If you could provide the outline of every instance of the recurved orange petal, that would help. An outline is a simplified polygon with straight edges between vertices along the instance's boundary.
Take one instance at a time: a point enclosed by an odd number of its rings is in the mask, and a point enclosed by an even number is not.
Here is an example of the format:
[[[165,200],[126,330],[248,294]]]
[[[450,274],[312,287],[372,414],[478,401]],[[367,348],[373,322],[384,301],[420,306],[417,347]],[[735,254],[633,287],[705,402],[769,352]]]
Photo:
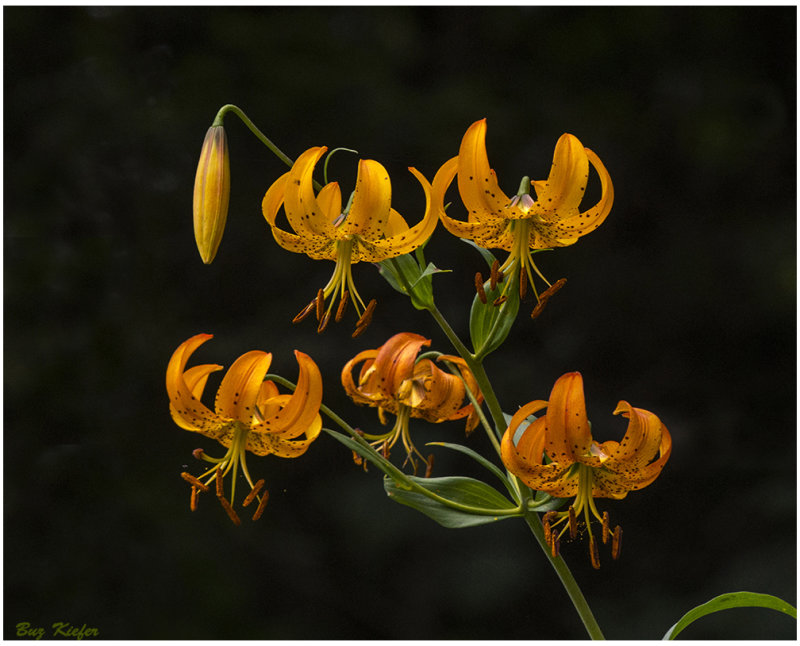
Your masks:
[[[327,150],[325,146],[311,148],[300,155],[292,167],[285,185],[284,208],[288,221],[296,233],[301,236],[316,235],[330,237],[332,224],[326,220],[326,214],[318,204],[314,193],[313,174],[316,163]]]
[[[380,260],[410,253],[427,241],[433,233],[438,222],[439,217],[432,198],[431,185],[421,173],[413,168],[408,168],[421,184],[425,192],[426,202],[425,214],[422,220],[411,228],[401,229],[397,218],[402,219],[399,215],[392,222],[393,233],[389,235],[384,239],[375,239],[371,241],[372,247],[383,254]]]
[[[501,459],[510,472],[532,489],[546,492],[559,497],[567,497],[577,493],[577,479],[570,477],[571,462],[554,462],[543,464],[544,447],[546,434],[546,417],[540,417],[527,426],[515,446],[514,438],[520,425],[531,415],[547,407],[547,402],[540,400],[529,403],[519,409],[512,418],[502,440],[501,447]]]
[[[588,181],[588,158],[584,148],[578,138],[565,132],[557,142],[550,172],[547,180],[536,182],[537,204],[545,213],[559,212],[565,215],[572,215],[572,209],[577,215],[577,210],[583,198]]]
[[[300,435],[309,427],[314,418],[318,414],[322,398],[322,378],[319,369],[314,361],[306,354],[295,350],[295,354],[299,367],[299,375],[295,390],[284,405],[271,417],[253,426],[252,431],[256,433],[282,434],[287,437]]]
[[[317,413],[307,428],[299,434],[305,433],[305,439],[289,439],[284,435],[278,435],[267,433],[251,433],[248,437],[247,449],[257,455],[273,454],[279,457],[288,458],[296,458],[305,453],[311,444],[319,436],[322,426],[321,416]]]
[[[485,145],[486,119],[481,119],[469,127],[462,140],[458,158],[458,180],[459,192],[463,202],[470,214],[470,219],[474,218],[481,220],[485,215],[493,218],[502,217],[503,210],[511,201],[499,187],[495,173],[490,169]]]
[[[373,365],[378,379],[377,389],[389,398],[394,398],[402,382],[412,376],[416,358],[421,348],[430,345],[430,340],[414,333],[400,333],[393,336],[379,348]]]
[[[388,222],[391,205],[391,184],[388,173],[384,167],[378,162],[373,160],[360,160],[353,201],[346,219],[338,228],[339,235],[358,235],[368,240],[376,239],[381,236]]]
[[[251,426],[256,416],[256,401],[266,374],[271,363],[272,355],[261,351],[250,351],[239,357],[231,366],[225,375],[219,388],[216,399],[215,406],[218,416],[232,420],[236,420],[247,426]]]
[[[599,466],[599,458],[592,456],[590,450],[593,441],[586,411],[582,375],[576,371],[564,375],[557,380],[551,393],[546,414],[547,426],[547,437],[545,449],[551,460],[559,462],[579,462],[592,466]]]
[[[195,394],[201,375],[200,371],[191,372],[191,384],[187,384],[184,374],[186,364],[189,358],[198,347],[214,336],[209,334],[198,334],[183,342],[174,352],[168,364],[166,376],[166,386],[170,402],[170,407],[173,418],[181,427],[190,430],[200,430],[216,423],[217,417],[214,412],[206,407]],[[209,373],[223,367],[209,364],[203,367]]]

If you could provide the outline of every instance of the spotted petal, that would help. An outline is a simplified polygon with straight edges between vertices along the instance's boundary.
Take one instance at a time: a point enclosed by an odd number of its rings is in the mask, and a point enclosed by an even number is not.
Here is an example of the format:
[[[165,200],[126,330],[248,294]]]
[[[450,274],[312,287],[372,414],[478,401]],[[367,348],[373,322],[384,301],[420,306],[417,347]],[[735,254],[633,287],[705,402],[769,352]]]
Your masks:
[[[591,448],[593,441],[586,412],[582,376],[577,372],[565,374],[556,381],[549,400],[546,417],[546,438],[545,450],[549,458],[556,462],[579,462],[592,466],[599,466],[600,458],[591,454]]]
[[[338,228],[338,233],[343,236],[358,235],[368,240],[376,239],[382,235],[388,222],[391,202],[391,184],[387,171],[379,162],[372,160],[360,160],[353,201],[349,212],[345,220]]]
[[[256,412],[256,400],[272,360],[272,355],[261,351],[250,351],[239,357],[231,366],[224,377],[218,391],[215,404],[217,413],[220,417],[238,421],[248,427],[252,425]]]
[[[485,144],[486,128],[486,119],[481,119],[470,126],[462,140],[458,158],[458,183],[460,195],[471,216],[481,221],[485,216],[492,218],[501,217],[510,200],[499,187],[496,176],[489,165]]]
[[[192,372],[188,384],[184,375],[185,366],[189,358],[200,345],[214,337],[209,334],[198,334],[183,342],[174,352],[168,364],[166,376],[166,386],[170,402],[171,412],[174,420],[183,428],[190,430],[200,430],[218,422],[218,416],[200,401],[198,389],[199,381],[203,378],[200,371]],[[209,364],[202,367],[208,374],[223,367]]]
[[[286,181],[284,199],[284,209],[288,221],[295,232],[302,237],[313,235],[325,236],[330,237],[332,225],[327,219],[327,213],[319,206],[314,192],[313,173],[316,164],[327,149],[323,146],[310,149],[301,154],[289,172],[289,177]]]

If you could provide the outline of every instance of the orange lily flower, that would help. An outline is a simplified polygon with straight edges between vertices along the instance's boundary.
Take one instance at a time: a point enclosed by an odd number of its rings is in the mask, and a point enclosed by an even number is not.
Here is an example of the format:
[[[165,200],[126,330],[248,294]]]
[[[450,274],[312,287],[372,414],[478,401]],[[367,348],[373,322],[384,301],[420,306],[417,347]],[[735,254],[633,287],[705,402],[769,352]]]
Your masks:
[[[421,418],[435,423],[467,417],[467,432],[473,430],[479,421],[473,406],[468,400],[467,389],[476,396],[477,401],[483,401],[476,381],[462,358],[448,355],[440,355],[437,360],[449,362],[458,368],[460,376],[441,370],[430,358],[417,358],[421,348],[430,345],[430,340],[413,333],[399,333],[391,338],[379,348],[362,351],[347,363],[342,372],[342,383],[348,395],[356,404],[377,407],[381,423],[386,424],[385,413],[390,412],[397,417],[392,429],[385,434],[363,435],[374,446],[382,446],[385,455],[401,438],[408,458],[416,472],[415,454],[426,461],[410,440],[409,418]],[[353,378],[353,369],[361,363],[357,383]]]
[[[375,160],[360,160],[355,190],[343,211],[341,191],[337,182],[327,183],[315,196],[313,174],[315,166],[326,151],[327,147],[314,147],[303,153],[288,172],[275,181],[266,193],[262,203],[262,210],[277,243],[289,251],[306,254],[313,259],[333,260],[336,264],[333,274],[327,285],[318,292],[318,296],[295,319],[296,323],[315,310],[321,332],[332,317],[338,322],[342,317],[348,300],[352,301],[359,318],[355,336],[366,328],[374,308],[374,300],[367,307],[355,287],[351,269],[352,264],[362,261],[375,263],[413,251],[427,241],[433,232],[438,221],[438,215],[432,204],[430,183],[415,168],[408,168],[422,185],[426,198],[426,213],[421,221],[410,228],[399,213],[391,207],[391,183],[386,169]],[[285,231],[276,225],[276,218],[282,204],[293,233]],[[342,299],[335,313],[333,307],[337,299]],[[326,312],[323,304],[330,298]]]
[[[195,509],[198,492],[208,490],[210,484],[215,481],[217,497],[234,522],[239,525],[238,516],[232,506],[239,465],[252,490],[243,503],[245,507],[258,498],[259,506],[253,519],[260,517],[267,499],[267,492],[260,493],[265,481],[253,483],[246,464],[246,450],[258,455],[274,454],[280,457],[294,458],[303,454],[320,433],[322,426],[319,410],[322,398],[322,381],[320,371],[312,359],[303,353],[294,351],[299,367],[298,384],[292,395],[280,394],[274,382],[265,380],[273,355],[260,351],[251,351],[239,357],[230,367],[220,383],[213,411],[200,402],[209,374],[224,369],[218,364],[205,364],[186,369],[188,359],[200,345],[212,338],[210,334],[197,334],[181,344],[172,355],[167,368],[166,383],[172,418],[178,426],[216,440],[228,450],[222,458],[210,458],[200,448],[194,452],[194,456],[215,465],[198,477],[183,472],[182,477],[192,485],[191,509]],[[231,501],[225,499],[222,479],[232,470]]]
[[[531,251],[567,246],[600,226],[612,208],[614,192],[609,174],[597,155],[571,134],[562,134],[556,145],[551,169],[547,180],[532,181],[525,176],[516,195],[510,198],[500,189],[495,171],[489,165],[485,144],[486,120],[482,119],[472,124],[463,137],[458,156],[447,161],[435,175],[433,187],[443,225],[454,235],[471,240],[485,248],[501,248],[511,253],[500,269],[503,275],[517,277],[521,295],[529,282],[533,285],[533,271],[550,286],[532,260]],[[443,208],[444,195],[457,173],[460,197],[469,213],[467,222],[447,216]],[[594,206],[584,211],[580,210],[589,175],[589,163],[593,166],[600,177],[602,192],[600,199]],[[531,186],[535,190],[536,200],[531,194]]]
[[[512,418],[501,442],[502,460],[507,469],[532,489],[545,492],[556,497],[576,497],[567,512],[549,512],[544,516],[545,535],[555,556],[558,551],[559,539],[568,529],[572,538],[577,536],[579,515],[583,512],[590,539],[590,550],[593,566],[600,567],[597,546],[589,524],[593,517],[602,523],[602,539],[605,544],[612,537],[612,557],[618,557],[621,533],[619,526],[611,533],[607,512],[600,515],[593,498],[623,499],[630,491],[644,488],[658,477],[671,454],[672,441],[668,430],[656,415],[646,410],[632,407],[627,401],[620,401],[614,412],[630,420],[623,440],[599,443],[594,440],[586,413],[582,376],[577,371],[560,376],[553,387],[549,401],[535,400],[520,408]],[[515,442],[515,437],[520,426],[528,417],[546,407],[547,413],[529,424]],[[564,525],[559,532],[554,531],[559,524]]]

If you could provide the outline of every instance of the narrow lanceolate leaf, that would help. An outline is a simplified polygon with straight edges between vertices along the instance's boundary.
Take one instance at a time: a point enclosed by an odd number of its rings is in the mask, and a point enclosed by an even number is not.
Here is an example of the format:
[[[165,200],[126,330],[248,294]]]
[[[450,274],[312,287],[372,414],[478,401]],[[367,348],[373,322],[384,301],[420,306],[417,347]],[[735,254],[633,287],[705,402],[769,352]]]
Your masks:
[[[413,508],[425,514],[443,526],[449,528],[461,528],[491,523],[518,515],[514,512],[516,506],[496,490],[485,483],[471,478],[463,477],[422,478],[409,476],[409,480],[448,502],[441,502],[416,489],[410,490],[400,488],[390,477],[384,478],[384,486],[388,496],[395,501]],[[471,510],[460,509],[455,506],[460,506]]]
[[[662,639],[667,640],[672,640],[691,623],[706,615],[723,610],[740,607],[763,607],[784,613],[796,619],[797,615],[796,610],[792,605],[775,596],[766,594],[747,592],[736,592],[724,594],[714,598],[709,601],[694,608],[688,612],[674,625],[669,629]]]
[[[376,466],[390,478],[401,477],[401,481],[405,480],[406,476],[387,460],[374,451],[366,447],[354,439],[341,433],[325,428],[323,430],[360,456]]]
[[[492,473],[499,479],[513,496],[513,489],[510,485],[508,478],[504,472],[484,457],[469,447],[457,443],[439,442],[430,442],[426,444],[445,447],[462,453],[470,457]]]

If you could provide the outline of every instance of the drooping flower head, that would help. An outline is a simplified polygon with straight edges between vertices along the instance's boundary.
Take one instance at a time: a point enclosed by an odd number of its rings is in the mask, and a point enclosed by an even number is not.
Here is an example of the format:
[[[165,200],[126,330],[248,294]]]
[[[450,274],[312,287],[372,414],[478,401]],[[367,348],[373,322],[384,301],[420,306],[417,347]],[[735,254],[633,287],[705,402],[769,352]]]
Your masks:
[[[498,248],[511,252],[500,268],[502,275],[513,278],[505,285],[517,284],[523,296],[528,283],[533,284],[533,271],[550,286],[533,261],[531,252],[574,244],[579,238],[599,227],[611,210],[614,195],[613,186],[607,170],[594,152],[584,147],[575,136],[565,133],[558,139],[548,179],[534,181],[525,176],[516,195],[509,197],[500,188],[495,171],[490,167],[485,146],[486,119],[473,123],[463,137],[458,156],[452,158],[441,167],[434,178],[433,189],[443,225],[454,235],[471,240],[487,249]],[[443,208],[444,195],[456,175],[461,199],[468,212],[468,221],[451,218]],[[587,186],[590,164],[596,171],[601,181],[601,196],[595,205],[582,211],[580,206]]]
[[[288,172],[275,181],[266,193],[262,203],[262,210],[277,243],[289,251],[306,254],[313,259],[333,260],[336,264],[333,274],[327,285],[319,291],[317,297],[295,319],[295,323],[315,310],[321,332],[332,317],[337,321],[341,319],[348,301],[352,301],[359,318],[355,336],[365,328],[371,317],[374,301],[366,305],[354,286],[351,265],[363,261],[375,263],[411,252],[428,240],[439,219],[432,203],[430,183],[415,168],[409,169],[422,185],[426,198],[426,211],[421,221],[410,227],[399,213],[391,207],[391,183],[386,169],[375,160],[360,160],[355,189],[343,210],[341,191],[337,182],[328,183],[315,193],[313,175],[315,166],[326,151],[327,147],[314,147],[303,153]],[[281,205],[293,233],[282,229],[275,223]],[[334,311],[336,300],[341,304]]]
[[[507,469],[532,489],[548,493],[555,497],[575,499],[567,512],[550,512],[544,516],[545,535],[555,556],[560,538],[568,530],[573,539],[577,534],[580,515],[584,514],[586,528],[590,538],[590,550],[593,566],[600,567],[597,546],[589,523],[594,518],[602,524],[602,539],[605,544],[612,537],[612,555],[615,559],[619,553],[621,530],[618,526],[611,535],[607,512],[600,514],[595,504],[594,498],[622,499],[631,491],[644,488],[658,477],[670,456],[672,444],[670,433],[657,416],[649,411],[632,407],[627,401],[620,401],[614,413],[629,419],[627,430],[621,441],[595,442],[586,413],[582,376],[575,372],[560,376],[553,387],[549,401],[535,400],[520,408],[512,418],[501,443],[502,459]],[[546,414],[536,419],[525,428],[517,439],[517,431],[527,418],[546,408]]]
[[[418,356],[422,348],[430,345],[430,341],[419,335],[411,333],[399,333],[391,338],[379,348],[362,351],[347,363],[342,372],[342,383],[348,395],[355,403],[378,408],[379,420],[385,425],[387,411],[397,417],[392,429],[384,434],[364,434],[365,438],[375,446],[381,446],[386,455],[400,438],[407,452],[407,459],[416,470],[414,454],[426,461],[411,441],[409,429],[409,418],[420,418],[435,423],[467,417],[467,431],[472,431],[479,420],[467,393],[467,387],[479,403],[483,398],[473,375],[461,357],[440,354],[436,361],[446,362],[457,368],[458,374],[442,370],[430,358]],[[360,365],[358,378],[354,381],[353,370]]]
[[[239,525],[238,516],[232,507],[239,466],[252,490],[243,503],[245,507],[258,498],[259,505],[253,520],[260,516],[267,499],[267,491],[261,491],[265,481],[253,482],[246,465],[246,451],[261,455],[272,454],[287,458],[300,457],[319,435],[322,425],[319,410],[322,398],[322,379],[318,367],[308,355],[294,351],[300,368],[297,386],[293,394],[280,394],[274,381],[264,381],[271,363],[272,354],[260,351],[251,351],[239,357],[230,367],[220,383],[213,411],[201,402],[209,374],[224,369],[221,365],[205,364],[186,369],[186,362],[199,346],[213,337],[208,334],[197,334],[181,344],[172,355],[167,368],[166,383],[172,418],[178,426],[216,440],[228,450],[222,458],[211,458],[199,449],[194,452],[195,457],[211,463],[212,467],[198,477],[183,472],[182,477],[192,484],[191,508],[195,509],[198,493],[207,490],[214,481],[217,496],[233,521]],[[222,479],[232,471],[231,497],[229,502],[224,494]]]

